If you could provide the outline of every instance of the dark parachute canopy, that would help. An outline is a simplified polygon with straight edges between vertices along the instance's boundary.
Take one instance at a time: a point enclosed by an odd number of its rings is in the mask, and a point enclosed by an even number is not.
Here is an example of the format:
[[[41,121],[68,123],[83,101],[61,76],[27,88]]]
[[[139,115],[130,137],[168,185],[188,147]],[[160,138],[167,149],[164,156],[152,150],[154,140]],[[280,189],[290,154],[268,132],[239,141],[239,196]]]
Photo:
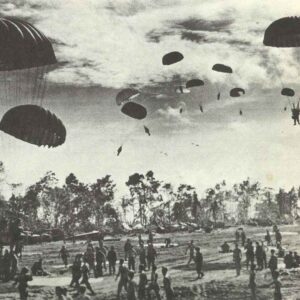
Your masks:
[[[268,28],[265,31],[263,43],[264,45],[274,47],[300,47],[300,17],[286,17],[277,20],[270,24]]]
[[[295,94],[294,90],[290,88],[283,88],[281,91],[281,95],[291,97],[293,97]]]
[[[184,57],[180,52],[174,51],[175,52],[171,52],[164,55],[162,59],[162,64],[165,65],[170,65],[178,62],[182,60]]]
[[[204,82],[202,80],[198,79],[193,79],[189,80],[186,84],[186,88],[196,87],[203,86],[204,84]]]
[[[66,138],[66,129],[61,120],[56,117],[56,115],[45,109],[39,106],[33,105],[20,105],[22,106],[17,106],[7,111],[0,122],[0,130],[16,138],[35,145],[40,146],[56,147],[63,144]]]
[[[122,113],[132,118],[140,120],[144,119],[147,115],[147,111],[145,107],[141,105],[134,102],[128,102],[124,104],[121,110]]]
[[[241,88],[234,88],[230,90],[230,96],[233,97],[240,97],[242,93],[243,95],[245,94],[245,90]]]
[[[57,62],[52,45],[48,38],[36,28],[28,22],[14,18],[2,18],[0,20],[0,69],[2,97],[5,96],[6,100],[11,101],[16,99],[16,102],[22,99],[41,100],[45,92],[45,81],[44,74],[49,71],[49,66]]]
[[[126,88],[119,92],[116,97],[116,102],[119,106],[126,102],[130,101],[141,94],[140,93],[138,90],[131,88]]]
[[[216,64],[212,67],[212,71],[213,70],[217,72],[227,73],[231,73],[233,72],[231,67],[229,66],[227,66],[223,64]]]
[[[4,71],[25,69],[54,64],[57,62],[51,43],[45,36],[32,25],[25,21],[13,18],[0,18],[0,58],[1,62],[0,66],[0,70]]]

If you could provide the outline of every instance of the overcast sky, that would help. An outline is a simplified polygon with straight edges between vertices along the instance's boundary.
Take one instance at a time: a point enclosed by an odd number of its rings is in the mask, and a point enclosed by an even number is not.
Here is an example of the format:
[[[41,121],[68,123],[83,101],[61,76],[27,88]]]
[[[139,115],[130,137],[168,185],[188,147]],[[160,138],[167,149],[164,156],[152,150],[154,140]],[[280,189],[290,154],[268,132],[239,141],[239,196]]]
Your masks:
[[[53,170],[62,181],[72,171],[82,181],[91,182],[106,174],[111,174],[118,184],[119,192],[123,193],[128,176],[133,173],[153,170],[157,178],[168,181],[176,185],[181,182],[193,184],[200,191],[223,179],[231,183],[250,177],[272,187],[299,185],[300,171],[300,126],[293,126],[290,111],[284,109],[288,102],[280,94],[282,85],[293,88],[299,96],[299,49],[276,49],[262,46],[264,31],[272,21],[282,17],[300,15],[300,1],[262,0],[225,0],[173,0],[108,0],[33,0],[8,2],[1,0],[0,10],[3,16],[13,16],[28,20],[51,39],[59,64],[47,75],[48,85],[44,105],[62,119],[67,128],[67,142],[56,149],[42,149],[0,134],[2,146],[1,155],[8,173],[7,180],[11,182],[33,183],[48,170]],[[140,90],[142,94],[135,100],[147,107],[148,117],[141,122],[122,115],[115,101],[116,94],[123,88],[134,87]],[[189,95],[177,95],[173,90],[191,78],[201,78],[205,83],[205,87],[195,88]],[[161,60],[164,53],[177,50],[185,56],[182,62],[169,66],[163,66]],[[210,70],[215,63],[231,65],[234,74],[226,76]],[[229,94],[230,89],[237,86],[247,89],[244,97],[230,99]],[[115,156],[120,144],[124,146],[120,157]],[[151,136],[144,134],[144,124],[151,130]],[[221,91],[221,100],[217,101],[218,86]],[[199,103],[203,104],[204,114],[199,111]],[[16,105],[12,99],[7,105]],[[241,108],[243,115],[238,115]]]

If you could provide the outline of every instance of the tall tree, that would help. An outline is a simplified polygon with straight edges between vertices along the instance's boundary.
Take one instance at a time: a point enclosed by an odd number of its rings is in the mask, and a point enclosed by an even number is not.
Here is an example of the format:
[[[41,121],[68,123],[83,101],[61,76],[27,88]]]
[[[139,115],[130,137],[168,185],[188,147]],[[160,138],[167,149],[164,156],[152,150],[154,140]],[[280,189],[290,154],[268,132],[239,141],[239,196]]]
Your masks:
[[[250,183],[250,179],[248,179],[239,184],[235,184],[234,187],[235,198],[238,203],[238,218],[240,223],[244,224],[247,222],[248,218],[249,209],[251,204],[251,201],[256,201],[258,198],[260,190],[260,186],[259,182]]]
[[[112,180],[110,175],[106,175],[106,176],[100,179],[96,179],[98,181],[90,186],[91,193],[93,197],[93,214],[95,218],[96,227],[100,227],[103,223],[104,213],[105,213],[104,209],[106,204],[110,202],[114,199],[114,196],[116,184]]]

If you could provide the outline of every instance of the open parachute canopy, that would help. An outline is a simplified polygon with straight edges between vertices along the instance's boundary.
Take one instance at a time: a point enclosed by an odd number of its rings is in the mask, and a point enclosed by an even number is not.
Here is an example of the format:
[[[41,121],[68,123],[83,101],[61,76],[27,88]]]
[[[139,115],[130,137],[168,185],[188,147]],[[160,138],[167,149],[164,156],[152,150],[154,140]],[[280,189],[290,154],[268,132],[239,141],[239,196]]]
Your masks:
[[[42,100],[46,88],[44,74],[49,71],[49,66],[57,63],[52,45],[48,38],[36,28],[26,21],[14,18],[0,17],[0,88],[2,91],[2,96],[1,98],[11,102],[15,101],[17,104],[20,99],[31,100],[26,103],[31,102],[34,100]]]
[[[274,47],[300,47],[300,17],[286,17],[277,20],[270,24],[265,31],[263,43],[264,45]]]
[[[141,105],[134,102],[126,102],[121,109],[121,112],[126,115],[132,118],[140,120],[144,119],[147,115],[147,111],[145,107]]]
[[[52,113],[39,106],[33,105],[22,105],[14,107],[6,112],[0,123],[0,130],[16,138],[35,145],[40,146],[56,147],[63,144],[66,138],[66,129],[62,122]]]
[[[234,88],[230,90],[230,96],[233,97],[240,97],[240,96],[245,94],[245,90],[241,88]]]
[[[15,18],[0,18],[0,70],[3,71],[16,70],[37,67],[54,64],[57,62],[51,43],[44,35],[29,23]]]
[[[223,64],[216,64],[212,67],[212,71],[213,70],[217,72],[227,73],[231,73],[233,72],[231,67]]]
[[[126,88],[119,92],[116,97],[116,102],[119,106],[129,101],[130,101],[141,94],[140,93],[138,90],[131,88]]]
[[[171,52],[164,55],[162,59],[162,64],[165,65],[170,65],[178,62],[182,60],[183,60],[184,57],[180,52],[174,51],[175,52]]]
[[[285,96],[292,97],[295,95],[295,91],[293,89],[289,88],[283,88],[281,91],[281,95]]]
[[[186,88],[196,87],[203,86],[204,84],[204,82],[202,80],[198,79],[193,79],[189,80],[186,84]]]

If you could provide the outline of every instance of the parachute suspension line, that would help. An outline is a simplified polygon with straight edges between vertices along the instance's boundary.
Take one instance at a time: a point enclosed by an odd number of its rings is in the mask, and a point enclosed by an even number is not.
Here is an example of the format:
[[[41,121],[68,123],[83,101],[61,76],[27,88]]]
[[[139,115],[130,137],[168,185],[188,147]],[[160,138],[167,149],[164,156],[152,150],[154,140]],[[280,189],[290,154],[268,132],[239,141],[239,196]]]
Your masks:
[[[4,73],[3,71],[1,78],[1,88],[2,86],[1,91],[1,103],[3,106],[6,100],[5,85],[5,80]]]
[[[49,67],[45,65],[44,67],[43,65],[43,68],[41,76],[41,80],[40,95],[41,103],[44,103],[44,99],[47,80],[46,82],[46,76],[48,68]]]
[[[26,80],[24,80],[25,92],[26,90],[25,95],[26,103],[29,103],[30,99],[30,87],[31,79],[30,81],[31,75],[31,68],[28,68],[26,71]]]
[[[132,137],[132,133],[134,133],[138,127],[139,127],[143,124],[141,122],[137,121],[136,123],[128,132],[124,137],[121,144],[122,146],[126,143],[130,141]],[[156,111],[155,109],[154,111],[153,111],[149,114],[147,115],[147,119],[148,118],[153,115]]]
[[[16,98],[18,99],[18,103],[21,104],[21,91],[20,93],[21,85],[20,70],[16,70],[16,82],[17,80],[16,89]]]
[[[42,77],[43,75],[43,80],[41,90],[41,99],[42,105],[44,102],[44,106],[46,104],[45,101],[45,95],[47,88],[47,76],[49,68],[49,66],[45,66],[44,71]]]
[[[20,90],[19,92],[20,86],[20,81],[19,74],[19,70],[16,70],[16,98],[18,102],[19,105],[20,103],[20,99],[21,101],[20,96]]]
[[[3,73],[4,88],[4,98],[7,104],[8,99],[7,90],[7,75],[5,70]]]
[[[35,103],[36,95],[37,87],[38,79],[38,75],[39,71],[38,68],[40,67],[36,67],[35,69],[35,73],[33,77],[33,83],[32,92],[32,96],[31,103],[33,104]]]
[[[9,70],[7,73],[8,90],[8,101],[10,102],[15,101],[15,99],[11,99],[12,95],[12,90],[11,79],[11,75],[9,74]]]
[[[41,106],[42,106],[43,102],[42,94],[43,92],[44,81],[45,77],[44,79],[45,68],[47,67],[43,66],[41,69],[41,71],[39,75],[39,83],[38,96],[38,100]]]
[[[37,82],[37,86],[35,96],[36,97],[35,100],[35,104],[40,105],[41,107],[40,91],[41,82],[41,78],[42,68],[44,67],[39,67],[38,70]]]
[[[36,104],[41,106],[40,90],[41,89],[42,77],[41,77],[43,73],[43,68],[45,67],[39,67],[37,82],[36,98]]]
[[[284,84],[280,75],[280,73],[276,65],[274,63],[274,68],[278,79],[279,79],[281,86],[282,90],[284,88]],[[291,100],[289,96],[287,98],[287,102],[290,109],[292,109],[291,103],[290,99]]]

